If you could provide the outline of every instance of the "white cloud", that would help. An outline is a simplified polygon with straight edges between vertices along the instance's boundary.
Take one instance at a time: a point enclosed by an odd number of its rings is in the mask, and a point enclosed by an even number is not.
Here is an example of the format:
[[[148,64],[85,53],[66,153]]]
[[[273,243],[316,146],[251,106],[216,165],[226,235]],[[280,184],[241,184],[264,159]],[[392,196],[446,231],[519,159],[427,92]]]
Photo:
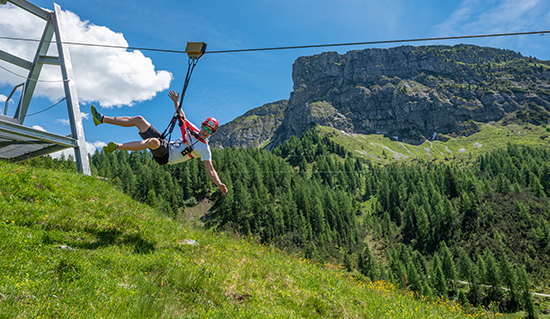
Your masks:
[[[96,141],[94,142],[86,142],[87,149],[87,153],[91,155],[95,153],[96,149],[99,149],[107,145],[105,142],[100,141]],[[73,148],[69,148],[60,151],[49,154],[52,158],[60,158],[62,154],[66,160],[70,156],[72,156],[74,160],[74,150]]]
[[[440,35],[449,35],[481,33],[487,34],[501,32],[537,31],[548,26],[548,23],[546,19],[550,10],[550,2],[541,0],[499,0],[495,1],[471,0],[463,0],[456,11],[452,13],[446,21],[434,27],[434,30]]]
[[[80,102],[84,103],[96,101],[103,107],[109,107],[135,104],[135,102],[150,100],[159,92],[167,89],[172,79],[172,74],[167,71],[156,71],[151,59],[143,55],[141,51],[84,46],[69,46],[73,69]],[[63,11],[62,18],[65,25],[67,41],[74,42],[128,46],[123,34],[115,32],[106,27],[95,25],[88,21],[82,21],[76,14],[69,11]],[[9,4],[0,6],[0,28],[4,36],[40,39],[45,25],[45,21],[26,12],[18,7]],[[0,45],[4,51],[32,61],[38,43],[31,42],[7,40],[0,40]],[[39,82],[36,89],[35,94],[43,96],[55,101],[64,96],[62,82]],[[61,79],[59,67],[45,65],[40,76],[40,80],[52,81]],[[18,85],[23,79],[12,74],[3,71],[0,80],[0,85]],[[1,61],[1,65],[6,67],[18,74],[26,76],[27,71]],[[56,55],[57,49],[52,45],[47,55]]]
[[[455,11],[441,24],[432,27],[432,36],[450,36],[534,31],[550,30],[550,2],[543,0],[462,0]],[[523,54],[548,60],[548,45],[550,45],[550,37],[538,35],[527,35],[523,36],[512,36],[471,39],[456,41],[450,43],[467,43],[493,47],[510,49]]]
[[[38,125],[33,125],[32,127],[33,129],[46,132],[46,130],[42,127]]]
[[[99,149],[105,146],[107,146],[107,143],[106,143],[102,141],[96,141],[90,144],[94,145],[92,146],[95,148]]]
[[[0,103],[4,103],[7,99],[7,96],[0,94]]]
[[[54,122],[56,123],[60,123],[65,126],[71,125],[69,119],[58,119]],[[89,115],[89,113],[82,113],[81,111],[81,118],[86,120],[90,118]]]
[[[58,123],[62,123],[61,124],[66,126],[70,125],[69,119],[58,119],[54,122]]]

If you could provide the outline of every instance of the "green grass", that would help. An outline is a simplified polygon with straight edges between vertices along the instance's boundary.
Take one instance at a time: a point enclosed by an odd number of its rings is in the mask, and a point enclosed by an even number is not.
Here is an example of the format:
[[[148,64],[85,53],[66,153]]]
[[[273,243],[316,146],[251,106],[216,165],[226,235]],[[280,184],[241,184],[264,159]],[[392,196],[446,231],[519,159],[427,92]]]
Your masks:
[[[441,300],[419,300],[385,282],[372,283],[352,277],[335,266],[315,264],[299,256],[293,256],[272,247],[258,244],[252,239],[195,228],[184,222],[159,215],[149,207],[134,201],[103,180],[67,172],[39,169],[0,162],[0,318],[308,318],[315,317],[338,318],[463,318],[495,316],[480,309],[464,310],[452,302]],[[182,244],[185,239],[195,240],[199,245]]]
[[[321,136],[328,135],[335,141],[357,156],[382,164],[397,161],[406,163],[419,160],[428,161],[440,161],[468,162],[480,155],[487,153],[496,149],[506,147],[507,143],[522,145],[550,147],[550,133],[545,126],[540,126],[528,124],[524,125],[512,124],[507,125],[497,124],[483,124],[479,132],[466,137],[453,137],[445,142],[437,140],[431,141],[426,141],[422,144],[416,146],[400,142],[381,135],[346,134],[328,127],[319,127]]]

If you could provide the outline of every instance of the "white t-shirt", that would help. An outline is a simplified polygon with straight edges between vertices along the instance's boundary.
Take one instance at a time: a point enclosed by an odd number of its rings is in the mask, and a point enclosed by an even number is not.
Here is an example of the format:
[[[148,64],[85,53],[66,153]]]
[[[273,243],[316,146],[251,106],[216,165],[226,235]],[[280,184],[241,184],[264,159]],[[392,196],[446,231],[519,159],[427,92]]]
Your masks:
[[[199,157],[204,161],[212,161],[211,151],[206,140],[206,143],[198,140],[193,136],[191,134],[188,138],[188,143],[183,141],[183,139],[181,138],[173,142],[169,142],[169,159],[167,164],[175,164],[186,161],[192,158]],[[182,155],[181,152],[185,150],[190,144],[193,151],[190,155]]]

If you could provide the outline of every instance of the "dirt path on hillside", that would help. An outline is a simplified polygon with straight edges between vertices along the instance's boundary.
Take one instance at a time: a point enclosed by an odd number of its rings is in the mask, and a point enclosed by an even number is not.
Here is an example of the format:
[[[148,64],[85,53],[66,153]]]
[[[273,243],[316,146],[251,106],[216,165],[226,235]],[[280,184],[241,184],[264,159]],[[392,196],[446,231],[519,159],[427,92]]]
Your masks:
[[[533,292],[529,292],[533,295],[549,298],[550,298],[550,296],[549,294],[545,294]],[[457,282],[464,284],[470,284],[469,282],[457,280]],[[480,286],[487,287],[491,287],[491,286],[483,284],[480,284]],[[501,289],[508,291],[511,289],[501,287]]]

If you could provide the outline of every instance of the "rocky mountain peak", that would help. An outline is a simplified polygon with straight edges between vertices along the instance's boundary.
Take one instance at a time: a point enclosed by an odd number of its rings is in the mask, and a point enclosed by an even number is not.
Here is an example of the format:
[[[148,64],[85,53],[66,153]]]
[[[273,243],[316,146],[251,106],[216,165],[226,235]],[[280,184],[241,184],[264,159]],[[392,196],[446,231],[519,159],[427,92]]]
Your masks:
[[[271,111],[270,116],[276,113],[282,116],[265,133],[248,136],[235,132],[224,135],[242,138],[225,144],[235,146],[261,145],[270,142],[270,146],[278,145],[293,135],[298,136],[312,125],[329,126],[349,133],[378,134],[382,133],[400,141],[418,145],[427,139],[447,135],[468,135],[477,131],[477,122],[499,121],[512,112],[537,107],[549,112],[550,86],[550,62],[524,57],[514,51],[468,45],[451,46],[404,46],[388,49],[371,49],[350,51],[345,54],[330,52],[298,58],[293,65],[292,75],[294,86],[288,104],[281,103],[280,113]],[[239,118],[234,121],[243,121]]]

